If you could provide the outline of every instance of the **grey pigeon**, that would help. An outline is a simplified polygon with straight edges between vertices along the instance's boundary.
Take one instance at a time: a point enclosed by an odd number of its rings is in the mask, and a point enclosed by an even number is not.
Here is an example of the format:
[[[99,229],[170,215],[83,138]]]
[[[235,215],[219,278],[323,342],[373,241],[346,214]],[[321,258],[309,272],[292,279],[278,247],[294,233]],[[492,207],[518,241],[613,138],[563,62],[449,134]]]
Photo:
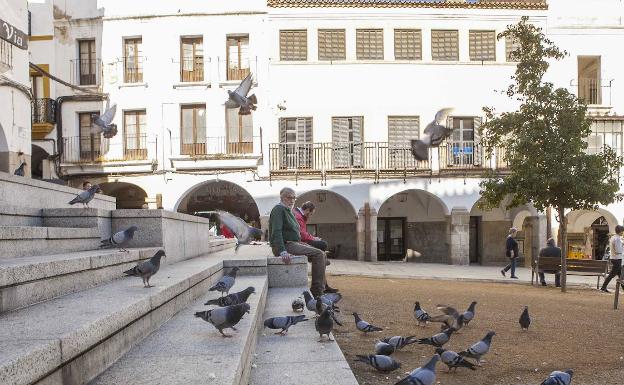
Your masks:
[[[440,358],[436,353],[425,365],[414,370],[405,378],[395,384],[396,385],[433,385],[436,379],[435,368],[437,363]]]
[[[413,336],[404,337],[400,336],[392,336],[394,337],[386,338],[382,339],[381,341],[389,344],[394,346],[395,350],[400,350],[406,346],[417,342],[417,339]]]
[[[132,240],[135,232],[138,230],[137,226],[131,226],[127,229],[115,233],[109,238],[101,241],[100,248],[115,247],[119,247],[120,251],[129,252],[122,246]]]
[[[221,277],[216,284],[211,287],[208,291],[217,291],[221,292],[222,297],[224,293],[229,294],[229,290],[232,288],[235,283],[236,275],[239,268],[234,266],[229,273]]]
[[[91,133],[96,134],[96,135],[101,133],[104,137],[109,139],[115,136],[118,132],[117,125],[112,123],[116,112],[117,105],[114,102],[103,114],[99,116],[95,114],[92,116],[93,120],[93,124],[91,128]]]
[[[100,188],[98,184],[94,185],[88,190],[80,192],[76,197],[71,200],[68,204],[73,205],[77,203],[82,203],[84,207],[88,207],[88,203],[92,200],[97,192]]]
[[[305,307],[305,304],[302,298],[297,298],[293,300],[291,305],[294,312],[297,312],[304,311]]]
[[[432,337],[419,339],[417,342],[419,344],[424,344],[431,345],[437,347],[441,347],[448,342],[451,336],[455,330],[454,328],[447,328],[443,332],[436,334]]]
[[[389,343],[382,341],[378,341],[375,345],[375,351],[377,355],[384,355],[388,356],[394,353],[396,350],[395,346]]]
[[[251,114],[251,110],[256,110],[257,99],[254,94],[247,96],[252,86],[252,75],[250,72],[247,77],[243,80],[237,88],[233,91],[228,90],[228,94],[229,98],[225,103],[226,108],[240,108],[238,114],[241,115],[247,115]]]
[[[485,337],[476,343],[466,350],[459,353],[460,356],[465,357],[473,358],[477,360],[477,364],[480,365],[481,363],[481,357],[489,352],[491,344],[492,337],[497,334],[493,331],[489,331]]]
[[[554,371],[550,374],[548,378],[541,383],[541,385],[570,385],[572,381],[573,370],[566,370],[564,371]]]
[[[420,327],[422,323],[426,326],[427,322],[431,319],[428,313],[422,309],[420,304],[417,300],[415,303],[414,312],[414,317],[416,320],[418,324]]]
[[[452,108],[444,108],[436,112],[435,119],[426,126],[423,137],[421,139],[411,140],[411,148],[413,156],[418,160],[421,161],[428,159],[428,149],[432,146],[439,146],[441,142],[449,136],[452,130],[452,128],[447,127],[447,120]]]
[[[328,339],[333,342],[333,340],[330,335],[333,329],[334,325],[334,318],[333,311],[329,306],[321,312],[319,316],[315,321],[315,328],[320,335],[319,342],[322,341],[323,335],[327,335]]]
[[[199,312],[195,312],[195,316],[201,318],[207,322],[211,323],[225,337],[231,337],[230,335],[226,335],[223,331],[223,329],[230,328],[236,331],[237,330],[234,326],[242,319],[245,313],[250,313],[250,306],[247,302],[242,304],[227,306]]]
[[[215,211],[202,212],[205,213],[211,213],[217,215],[222,224],[226,226],[235,236],[237,240],[235,251],[236,253],[241,244],[248,244],[256,239],[260,239],[262,235],[262,230],[253,227],[249,225],[242,219],[226,211],[217,210]]]
[[[475,308],[478,302],[474,301],[469,305],[469,306],[467,310],[463,313],[463,323],[464,325],[468,325],[470,321],[474,320],[475,312]]]
[[[123,272],[128,276],[132,276],[141,277],[143,281],[144,287],[152,287],[149,283],[149,279],[158,272],[160,267],[161,257],[166,257],[164,250],[159,250],[148,260],[140,263],[131,269]]]
[[[468,368],[472,370],[476,370],[476,366],[471,362],[465,359],[454,351],[446,350],[442,348],[437,348],[436,353],[440,355],[442,362],[448,366],[449,372],[453,369],[457,370],[458,367],[464,367]]]
[[[356,359],[355,362],[362,362],[366,363],[381,372],[390,372],[395,370],[401,367],[401,363],[386,355],[367,355],[369,356],[361,355],[356,355]]]
[[[379,327],[372,325],[365,321],[361,319],[358,313],[354,312],[353,315],[355,319],[356,328],[360,331],[365,333],[372,332],[381,331],[384,329]]]
[[[236,293],[228,294],[227,296],[223,296],[218,298],[207,301],[204,305],[215,305],[221,307],[229,306],[231,305],[235,305],[247,302],[250,295],[255,293],[255,288],[251,286],[241,291]]]
[[[521,327],[522,330],[528,330],[529,326],[530,326],[531,320],[529,315],[528,306],[525,306],[525,307],[519,319],[519,323]]]
[[[435,322],[442,322],[441,330],[443,330],[452,327],[457,331],[461,329],[464,325],[463,318],[463,314],[459,314],[459,312],[454,308],[450,306],[446,305],[437,305],[437,309],[445,313],[442,315],[430,317],[430,321]]]
[[[300,322],[307,321],[309,320],[305,318],[305,315],[301,315],[297,316],[290,316],[274,317],[264,320],[264,328],[277,329],[281,329],[281,331],[276,334],[286,335],[288,331],[289,327],[293,326]]]
[[[18,167],[14,172],[14,175],[23,177],[25,174],[25,167],[27,164],[26,162],[22,161],[20,165]]]
[[[336,300],[339,301],[342,297],[339,293],[326,294],[318,298],[322,305],[317,311],[317,299],[314,298],[309,291],[305,291],[301,294],[303,294],[306,307],[309,311],[317,312],[315,313],[319,314],[327,307],[331,307],[336,312],[338,308],[332,300]]]

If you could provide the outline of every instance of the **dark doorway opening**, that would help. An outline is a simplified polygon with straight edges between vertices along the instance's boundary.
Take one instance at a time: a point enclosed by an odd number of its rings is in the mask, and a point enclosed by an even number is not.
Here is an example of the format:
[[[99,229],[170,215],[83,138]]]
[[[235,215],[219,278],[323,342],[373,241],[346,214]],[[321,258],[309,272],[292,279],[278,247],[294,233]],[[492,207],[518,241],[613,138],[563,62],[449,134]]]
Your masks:
[[[377,236],[378,260],[382,261],[401,260],[405,257],[405,222],[406,218],[402,217],[403,218],[378,218],[377,223]]]
[[[472,264],[481,264],[482,236],[482,216],[471,216],[469,224],[469,262]]]
[[[591,225],[593,234],[592,245],[593,259],[602,259],[604,255],[609,242],[609,230],[608,223],[605,218],[601,216]]]

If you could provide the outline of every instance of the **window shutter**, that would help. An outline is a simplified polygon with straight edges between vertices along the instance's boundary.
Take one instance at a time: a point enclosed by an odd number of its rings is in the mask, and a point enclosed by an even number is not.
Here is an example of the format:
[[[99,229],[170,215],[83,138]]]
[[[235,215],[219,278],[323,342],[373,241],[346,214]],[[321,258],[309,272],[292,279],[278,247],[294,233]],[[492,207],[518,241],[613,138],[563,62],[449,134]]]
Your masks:
[[[396,60],[422,60],[422,31],[419,29],[395,29],[394,43],[395,57]]]
[[[348,118],[338,117],[340,118],[333,118],[332,123],[332,139],[333,155],[334,167],[348,167],[349,149],[349,145],[348,141],[349,137],[349,127]]]
[[[479,166],[483,165],[483,152],[481,147],[479,131],[482,121],[482,117],[474,117],[474,145],[473,149],[474,157],[474,165]]]
[[[432,60],[443,61],[459,61],[458,36],[458,30],[431,30],[431,44]]]
[[[285,61],[303,61],[307,60],[307,30],[280,30],[280,60]]]
[[[496,61],[496,40],[495,31],[479,31],[471,30],[469,33],[469,55],[471,61]]]
[[[353,136],[352,146],[353,166],[357,167],[361,167],[362,165],[363,152],[364,150],[362,130],[363,130],[363,117],[352,117],[352,138]]]

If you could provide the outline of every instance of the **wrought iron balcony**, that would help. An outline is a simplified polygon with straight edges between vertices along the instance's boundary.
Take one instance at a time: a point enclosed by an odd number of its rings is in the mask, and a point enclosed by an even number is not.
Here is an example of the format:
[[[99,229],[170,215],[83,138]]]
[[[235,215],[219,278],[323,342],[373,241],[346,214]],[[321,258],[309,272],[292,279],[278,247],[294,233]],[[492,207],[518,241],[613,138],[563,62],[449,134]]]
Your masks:
[[[438,147],[440,170],[457,170],[480,169],[488,168],[489,164],[485,160],[480,144],[473,141],[466,141],[462,142],[454,142],[443,144]]]
[[[102,138],[100,135],[78,136],[68,137],[63,138],[63,148],[62,163],[100,163],[144,160],[148,159],[148,134],[142,134],[140,135],[128,135],[124,136],[118,135],[110,140]],[[156,146],[154,142],[154,155]]]
[[[99,85],[101,69],[101,59],[75,59],[70,61],[71,71],[71,82],[76,85]]]
[[[31,100],[31,104],[32,124],[55,124],[56,102],[55,100],[48,98],[40,98]]]
[[[222,135],[218,137],[206,137],[206,142],[181,143],[180,152],[181,155],[189,155],[193,157],[215,158],[216,157],[237,157],[258,154],[260,153],[260,136],[254,136],[245,140],[237,141],[230,140]]]

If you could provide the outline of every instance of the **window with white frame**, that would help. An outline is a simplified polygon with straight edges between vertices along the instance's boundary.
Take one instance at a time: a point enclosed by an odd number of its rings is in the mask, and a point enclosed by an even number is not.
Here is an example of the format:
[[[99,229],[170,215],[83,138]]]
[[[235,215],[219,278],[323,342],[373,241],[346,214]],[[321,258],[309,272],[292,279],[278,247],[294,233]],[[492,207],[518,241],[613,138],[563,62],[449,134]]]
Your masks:
[[[594,154],[598,153],[606,146],[608,146],[615,150],[618,155],[622,155],[623,146],[622,139],[624,128],[624,120],[604,119],[599,120],[592,120],[591,133],[587,139],[588,144],[587,153],[590,154]]]

